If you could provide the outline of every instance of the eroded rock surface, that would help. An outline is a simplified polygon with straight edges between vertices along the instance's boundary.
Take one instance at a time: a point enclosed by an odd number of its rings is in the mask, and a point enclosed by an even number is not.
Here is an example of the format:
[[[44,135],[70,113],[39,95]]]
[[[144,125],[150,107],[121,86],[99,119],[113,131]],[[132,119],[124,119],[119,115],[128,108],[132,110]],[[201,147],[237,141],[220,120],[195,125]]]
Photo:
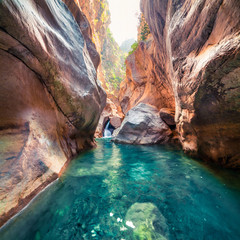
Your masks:
[[[123,121],[121,126],[114,135],[113,141],[118,143],[137,144],[146,144],[165,143],[169,141],[171,137],[172,133],[170,129],[165,122],[161,119],[159,115],[159,111],[154,107],[144,103],[140,103],[135,107],[130,110],[126,115]]]
[[[167,125],[172,126],[176,125],[175,120],[175,110],[166,108],[162,108],[160,111],[160,116],[161,118]]]
[[[34,0],[17,1],[13,0],[2,0],[0,4],[0,70],[1,74],[0,103],[0,225],[20,209],[38,192],[51,181],[56,178],[67,162],[80,151],[93,145],[93,137],[101,112],[105,105],[106,97],[104,92],[96,80],[96,69],[99,62],[99,56],[91,40],[91,33],[88,22],[74,2],[65,0],[67,7],[62,1]]]
[[[127,57],[126,62],[126,79],[122,82],[120,86],[119,99],[122,110],[124,114],[137,105],[142,102],[155,106],[157,109],[166,108],[175,108],[174,96],[170,82],[167,81],[166,76],[163,75],[161,67],[156,62],[157,54],[153,40],[150,38],[145,42],[140,42],[136,50],[132,54]]]
[[[199,156],[203,159],[212,161],[218,164],[228,167],[240,167],[240,156],[239,152],[240,146],[240,74],[240,2],[237,0],[201,0],[197,1],[187,0],[174,1],[166,0],[141,0],[141,7],[154,39],[155,63],[152,68],[160,67],[161,71],[161,75],[160,84],[170,83],[175,100],[176,114],[175,119],[181,142],[184,150],[192,154]],[[142,57],[135,60],[135,62],[142,60]],[[130,96],[126,92],[125,97]]]

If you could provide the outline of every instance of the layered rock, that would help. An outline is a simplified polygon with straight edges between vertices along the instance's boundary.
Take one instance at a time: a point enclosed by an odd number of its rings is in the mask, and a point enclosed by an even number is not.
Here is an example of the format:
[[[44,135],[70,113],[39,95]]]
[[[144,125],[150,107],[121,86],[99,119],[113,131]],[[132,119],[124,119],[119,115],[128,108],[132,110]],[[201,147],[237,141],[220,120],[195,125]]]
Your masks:
[[[93,42],[95,43],[97,51],[101,54],[101,53],[103,49],[104,42],[107,37],[107,29],[110,23],[110,17],[109,13],[108,4],[106,0],[90,0],[92,1],[86,0],[74,0],[75,3],[79,6],[91,25]],[[97,73],[98,73],[98,77],[102,84],[105,90],[107,87],[104,74],[104,67],[103,69],[101,62],[100,64]]]
[[[139,43],[137,48],[132,54],[127,57],[126,62],[126,79],[122,82],[120,86],[119,99],[122,110],[125,115],[130,109],[131,109],[140,103],[140,102],[147,103],[154,106],[158,109],[165,108],[175,108],[175,104],[174,97],[171,85],[163,74],[163,70],[156,62],[156,54],[157,54],[153,40],[150,37],[146,42],[142,41]]]
[[[181,142],[184,150],[203,159],[208,160],[227,167],[240,167],[240,157],[239,153],[240,143],[240,81],[239,77],[240,69],[240,5],[238,0],[202,0],[198,1],[186,0],[175,1],[171,0],[142,0],[141,8],[153,36],[153,41],[140,44],[135,53],[128,58],[127,65],[127,80],[122,85],[123,89],[120,98],[124,113],[140,102],[150,103],[159,108],[172,108],[175,104],[176,114],[175,119]],[[164,94],[158,95],[160,91],[153,86],[164,86],[166,90]],[[150,72],[155,72],[159,73],[152,78]],[[147,84],[153,87],[146,88]]]
[[[159,111],[154,107],[144,103],[140,103],[129,111],[126,115],[123,121],[121,126],[114,135],[113,141],[117,143],[138,144],[146,144],[165,143],[169,142],[172,136],[172,132],[165,122],[160,118]]]
[[[0,100],[0,178],[0,225],[25,205],[41,189],[58,176],[67,162],[80,151],[93,145],[93,137],[101,112],[105,105],[106,97],[104,92],[96,80],[96,69],[99,62],[99,57],[91,40],[91,32],[88,22],[78,7],[71,1],[65,0],[66,5],[61,1],[25,0],[27,1],[3,0],[0,4],[0,67],[1,77]]]
[[[90,23],[92,31],[92,37],[93,41],[96,45],[97,51],[100,53],[101,61],[97,72],[98,78],[107,94],[108,99],[108,103],[101,116],[97,130],[95,136],[98,137],[102,137],[102,129],[107,120],[105,120],[111,118],[114,116],[117,118],[122,118],[122,113],[119,102],[117,97],[119,89],[120,83],[125,76],[125,72],[123,68],[125,55],[121,50],[118,45],[115,41],[113,37],[109,28],[110,22],[111,22],[108,3],[107,0],[93,0],[89,1],[83,0],[74,0],[81,9]]]

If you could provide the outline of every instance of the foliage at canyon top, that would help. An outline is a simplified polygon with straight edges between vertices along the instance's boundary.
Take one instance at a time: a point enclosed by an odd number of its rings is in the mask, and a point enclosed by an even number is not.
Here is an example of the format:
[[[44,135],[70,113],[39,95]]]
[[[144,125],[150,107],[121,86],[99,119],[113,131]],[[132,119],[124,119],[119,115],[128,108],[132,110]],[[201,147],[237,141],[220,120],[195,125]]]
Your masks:
[[[101,63],[98,69],[98,77],[106,91],[113,94],[119,91],[120,82],[125,78],[125,65],[124,67],[125,54],[119,47],[114,39],[110,30],[109,26],[111,22],[111,18],[110,14],[109,7],[107,0],[94,0],[90,2],[88,1],[78,1],[81,8],[90,22],[92,30],[92,37],[97,49],[100,54],[101,59]]]

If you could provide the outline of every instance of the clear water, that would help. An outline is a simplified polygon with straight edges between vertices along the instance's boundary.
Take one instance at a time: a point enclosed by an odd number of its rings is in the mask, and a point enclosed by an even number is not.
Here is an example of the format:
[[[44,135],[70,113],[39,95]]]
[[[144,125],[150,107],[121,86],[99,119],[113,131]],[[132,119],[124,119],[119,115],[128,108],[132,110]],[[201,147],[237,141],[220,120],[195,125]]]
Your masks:
[[[0,231],[0,240],[38,240],[42,239],[73,240],[104,240],[159,239],[158,237],[135,237],[133,228],[127,226],[125,216],[129,208],[135,203],[153,203],[164,217],[168,228],[167,239],[192,240],[240,240],[240,181],[239,172],[223,170],[213,170],[185,156],[180,151],[160,146],[140,146],[118,145],[111,143],[109,139],[99,139],[97,148],[82,155],[71,163],[64,175],[50,187],[38,196],[27,208]],[[156,229],[162,226],[155,226]]]

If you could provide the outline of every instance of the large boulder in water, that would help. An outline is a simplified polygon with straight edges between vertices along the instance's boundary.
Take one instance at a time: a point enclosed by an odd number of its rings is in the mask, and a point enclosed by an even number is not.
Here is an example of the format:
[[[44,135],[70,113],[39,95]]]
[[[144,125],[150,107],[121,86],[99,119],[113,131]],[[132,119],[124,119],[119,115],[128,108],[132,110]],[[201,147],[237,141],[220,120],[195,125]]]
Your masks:
[[[168,226],[167,226],[165,218],[154,204],[150,203],[136,203],[131,206],[127,212],[125,219],[125,224],[133,229],[133,235],[134,239],[141,239],[145,240],[149,239],[156,240],[164,240],[168,239],[166,238],[168,234]]]
[[[166,123],[161,119],[159,115],[159,111],[154,107],[148,104],[140,103],[135,107],[130,110],[127,114],[117,134],[113,139],[113,141],[118,143],[139,144],[146,144],[165,143],[169,141],[172,133]]]

